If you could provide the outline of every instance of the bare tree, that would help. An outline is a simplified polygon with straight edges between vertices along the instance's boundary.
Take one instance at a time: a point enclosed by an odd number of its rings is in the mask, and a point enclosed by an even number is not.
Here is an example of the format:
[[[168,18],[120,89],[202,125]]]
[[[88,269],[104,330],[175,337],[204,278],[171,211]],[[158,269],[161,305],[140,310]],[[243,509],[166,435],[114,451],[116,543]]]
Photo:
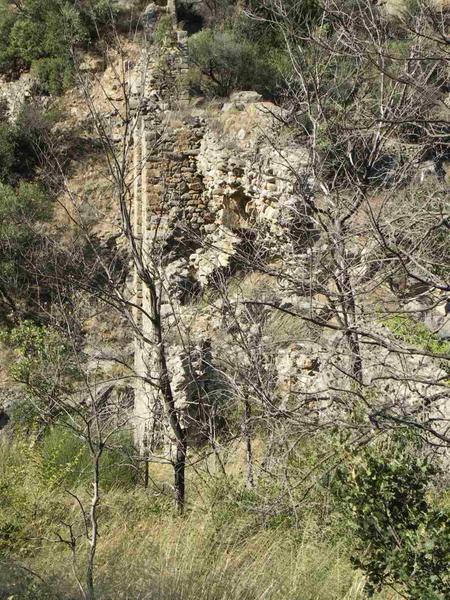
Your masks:
[[[161,309],[167,294],[164,266],[164,247],[157,227],[149,233],[141,220],[145,216],[138,213],[134,193],[139,180],[144,180],[147,162],[159,154],[166,127],[164,120],[156,126],[152,142],[148,143],[142,155],[136,159],[135,150],[143,134],[142,121],[146,107],[149,70],[149,56],[143,51],[143,58],[130,78],[130,61],[127,57],[121,36],[113,24],[108,46],[105,50],[107,64],[114,82],[113,87],[119,91],[119,98],[112,99],[109,89],[104,87],[101,77],[87,75],[78,68],[77,56],[73,56],[76,70],[77,88],[81,94],[107,170],[111,194],[120,216],[120,225],[114,253],[104,252],[97,244],[84,220],[77,197],[57,155],[47,151],[45,161],[70,202],[61,204],[76,231],[81,235],[86,245],[95,256],[95,263],[102,274],[101,283],[84,281],[76,275],[72,281],[93,298],[116,310],[127,323],[142,351],[145,372],[138,372],[128,363],[130,380],[141,381],[141,385],[151,390],[153,407],[148,411],[155,410],[154,418],[160,421],[156,428],[162,429],[166,417],[174,440],[175,454],[173,458],[175,503],[179,511],[183,511],[185,499],[185,469],[187,449],[186,432],[175,404],[168,367],[166,336]],[[127,280],[123,270],[117,268],[121,239],[126,242],[130,271],[134,273],[134,281]],[[154,219],[160,219],[167,202],[168,193],[162,184],[159,207],[155,209]],[[164,78],[163,59],[159,64]],[[140,301],[139,294],[145,297],[145,302]],[[160,403],[165,409],[159,413]],[[155,24],[157,15],[150,25]],[[144,27],[144,41],[147,32]],[[174,89],[168,89],[169,96]]]
[[[292,175],[297,182],[297,206],[292,206],[292,215],[299,225],[288,235],[291,248],[272,272],[286,281],[286,286],[311,296],[313,310],[305,316],[323,327],[342,332],[347,342],[350,368],[346,375],[357,384],[352,393],[360,394],[369,385],[364,370],[363,348],[383,348],[394,356],[423,356],[431,353],[385,337],[379,326],[393,315],[413,315],[415,309],[401,306],[403,300],[390,293],[401,287],[405,300],[428,292],[429,310],[444,301],[442,294],[448,291],[448,259],[446,191],[441,168],[448,155],[448,129],[445,72],[448,50],[442,42],[442,25],[448,17],[440,8],[425,6],[394,20],[369,3],[359,2],[347,6],[326,1],[309,20],[302,5],[283,0],[270,0],[256,7],[252,17],[279,31],[291,64],[287,95],[291,108],[285,117],[309,152],[309,165],[300,172],[291,164]],[[430,386],[430,396],[423,401],[438,406],[445,397],[445,374],[429,379],[418,373],[396,374],[400,381],[416,380]],[[387,417],[397,402],[390,399],[376,415]],[[427,426],[444,444],[449,437],[438,432],[432,417]],[[423,185],[427,170],[433,173],[435,183]],[[302,269],[298,268],[300,246],[308,252],[301,252]],[[438,361],[449,357],[435,353]],[[400,41],[392,42],[393,30]],[[285,159],[279,147],[280,162]],[[445,431],[445,419],[440,419]]]

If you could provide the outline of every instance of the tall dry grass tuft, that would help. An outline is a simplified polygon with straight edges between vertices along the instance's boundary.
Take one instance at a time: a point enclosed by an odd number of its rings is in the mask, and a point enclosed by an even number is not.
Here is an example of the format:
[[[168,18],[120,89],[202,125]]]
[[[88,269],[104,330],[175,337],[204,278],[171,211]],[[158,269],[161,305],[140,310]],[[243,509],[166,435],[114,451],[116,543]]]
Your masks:
[[[98,599],[103,600],[361,600],[367,597],[363,589],[364,584],[362,576],[351,568],[346,554],[345,541],[328,545],[322,540],[315,524],[304,524],[301,534],[289,529],[257,529],[244,516],[240,519],[234,514],[232,520],[220,519],[220,527],[213,512],[193,511],[185,518],[173,516],[163,502],[153,506],[144,492],[126,493],[117,491],[108,493],[103,508],[103,518],[109,520],[101,533],[98,552],[97,575]],[[68,558],[58,558],[41,555],[40,564],[33,567],[51,572],[53,580],[63,580]],[[385,599],[395,597],[385,595],[379,597]]]
[[[287,532],[267,531],[254,534],[236,543],[236,531],[222,530],[211,535],[209,521],[204,522],[196,515],[181,523],[173,523],[150,530],[138,543],[128,542],[121,546],[125,552],[118,557],[113,547],[109,563],[119,560],[124,566],[133,565],[133,570],[127,569],[127,590],[123,588],[124,578],[109,582],[108,598],[140,598],[147,600],[251,600],[261,599],[300,600],[355,600],[364,598],[362,579],[350,569],[339,548],[329,548],[316,544],[306,531],[300,540],[295,540]],[[115,572],[123,570],[118,564]]]
[[[170,499],[162,493],[131,486],[119,478],[117,485],[104,489],[99,517],[100,532],[95,575],[97,600],[362,600],[366,598],[362,576],[353,570],[348,558],[349,535],[319,520],[314,508],[303,514],[297,528],[288,521],[274,522],[261,520],[250,492],[233,487],[233,479],[220,480],[191,499],[189,510],[184,518],[174,514]],[[4,464],[8,463],[8,469],[0,469],[0,542],[0,598],[12,597],[16,600],[80,600],[69,546],[58,541],[58,535],[67,538],[67,524],[71,524],[75,533],[80,535],[77,539],[75,570],[82,580],[85,562],[86,544],[79,507],[72,496],[56,485],[49,492],[44,462],[28,460],[36,450],[24,445],[0,448]],[[72,490],[82,499],[86,494],[87,482]],[[378,599],[394,600],[395,596],[386,593]],[[201,478],[196,483],[200,488]]]

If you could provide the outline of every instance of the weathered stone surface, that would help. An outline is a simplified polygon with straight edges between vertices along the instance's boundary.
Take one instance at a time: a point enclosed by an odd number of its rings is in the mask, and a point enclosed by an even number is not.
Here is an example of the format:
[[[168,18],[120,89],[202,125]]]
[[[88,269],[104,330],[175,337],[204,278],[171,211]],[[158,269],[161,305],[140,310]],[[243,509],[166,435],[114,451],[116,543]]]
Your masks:
[[[90,73],[97,73],[103,71],[105,68],[105,62],[102,58],[92,57],[88,57],[80,64],[79,69],[81,72]],[[129,70],[129,66],[128,68],[127,70]]]
[[[29,73],[24,73],[16,81],[0,81],[0,101],[4,102],[6,110],[6,116],[12,119],[16,118],[20,112],[24,104],[33,96],[33,92],[36,85],[36,79]]]
[[[240,92],[235,92],[231,94],[230,98],[231,102],[247,104],[248,103],[254,103],[262,101],[262,95],[257,92],[253,91],[238,91]]]
[[[135,188],[134,207],[141,215],[136,234],[145,246],[163,257],[160,275],[167,295],[163,299],[162,320],[172,335],[179,324],[189,323],[189,344],[187,348],[169,336],[169,367],[177,408],[190,434],[202,427],[197,404],[209,402],[205,373],[214,365],[237,364],[240,368],[246,360],[232,343],[233,328],[242,327],[266,362],[264,368],[273,369],[273,393],[283,410],[302,402],[309,413],[318,419],[327,418],[346,394],[351,395],[351,379],[344,374],[350,369],[348,349],[342,333],[309,329],[297,334],[289,323],[285,331],[276,323],[266,332],[260,322],[250,322],[238,301],[231,307],[218,299],[204,306],[194,300],[213,281],[223,279],[225,286],[232,281],[238,257],[263,249],[276,265],[279,260],[295,282],[305,280],[312,240],[318,257],[327,253],[327,245],[311,230],[308,242],[293,233],[303,230],[307,218],[297,191],[299,177],[308,193],[315,194],[318,186],[309,173],[309,155],[306,148],[285,141],[279,148],[272,141],[275,106],[261,101],[261,96],[255,92],[234,93],[221,110],[218,102],[213,113],[200,102],[189,103],[183,93],[175,94],[176,76],[166,85],[159,80],[156,58],[150,57],[150,77],[140,83],[148,113],[141,121],[135,141],[137,170],[144,155],[145,186]],[[439,366],[427,359],[400,359],[386,348],[373,356],[368,345],[363,352],[365,386],[371,386],[376,402],[390,402],[400,413],[403,406],[419,403],[437,391],[429,382],[442,376]],[[259,299],[263,298],[307,316],[312,314],[334,324],[327,297],[316,292],[303,298],[299,291],[268,278],[259,289],[256,274],[251,273],[236,293]],[[154,391],[140,381],[136,388],[136,421],[141,442],[157,407]],[[136,373],[144,377],[152,372],[154,362],[138,344],[135,350]],[[185,54],[174,50],[171,75],[181,72],[186,65]],[[361,281],[371,276],[370,268],[362,266],[354,268],[354,276]],[[147,307],[148,296],[136,289],[136,301]],[[445,333],[445,315],[436,316],[429,326],[442,325]],[[148,146],[158,140],[157,149],[148,156]],[[371,249],[348,248],[350,253],[367,252]],[[378,335],[389,340],[389,332],[380,328]],[[383,378],[389,378],[391,388],[387,390]],[[151,218],[164,213],[164,220]]]

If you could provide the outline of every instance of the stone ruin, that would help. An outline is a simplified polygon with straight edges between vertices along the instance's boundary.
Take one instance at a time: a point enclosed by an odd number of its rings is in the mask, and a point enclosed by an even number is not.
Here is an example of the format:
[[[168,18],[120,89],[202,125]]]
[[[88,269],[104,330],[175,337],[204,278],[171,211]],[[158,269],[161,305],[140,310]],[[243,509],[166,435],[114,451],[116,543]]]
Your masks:
[[[149,43],[143,50],[141,60],[134,70],[130,83],[132,108],[136,111],[137,121],[134,133],[133,212],[134,235],[141,245],[144,256],[161,251],[162,269],[171,293],[163,298],[162,315],[169,324],[183,313],[184,298],[198,287],[205,286],[216,271],[229,267],[235,253],[244,241],[252,218],[256,215],[266,223],[268,234],[277,234],[280,199],[288,202],[294,188],[285,161],[293,161],[300,166],[307,162],[304,151],[297,149],[281,159],[267,148],[261,153],[256,144],[250,143],[242,127],[235,137],[245,151],[226,145],[218,133],[211,129],[207,115],[191,101],[182,80],[189,67],[186,48],[187,33],[178,29],[174,0],[169,0],[166,7],[151,3],[144,12],[144,20]],[[210,343],[206,329],[187,349],[176,343],[169,348],[169,367],[176,404],[191,439],[198,439],[209,406],[208,395],[214,386]],[[137,340],[135,346],[135,369],[138,376],[135,388],[135,411],[137,438],[140,443],[151,446],[154,442],[156,420],[160,420],[162,410],[154,387],[145,381],[152,372],[153,359]],[[238,92],[220,110],[224,113],[265,106],[256,92]],[[144,309],[135,311],[136,324],[146,334],[150,334],[150,325],[143,316],[148,309],[149,297],[136,274],[134,278],[135,303]],[[166,47],[159,52],[151,42],[162,15],[170,15],[173,25],[173,34]]]
[[[295,210],[298,197],[297,185],[301,175],[308,189],[315,185],[308,177],[308,151],[294,143],[286,143],[276,150],[268,137],[277,107],[264,101],[255,91],[234,93],[227,102],[203,106],[202,99],[190,100],[183,78],[189,69],[186,32],[178,30],[174,0],[169,0],[166,7],[151,3],[144,14],[150,43],[162,15],[170,15],[174,34],[162,50],[149,43],[143,50],[141,60],[131,74],[132,105],[137,115],[134,133],[133,212],[134,235],[146,256],[159,256],[166,292],[162,298],[161,314],[170,331],[176,330],[178,323],[188,322],[196,324],[189,332],[189,344],[184,344],[175,335],[168,345],[168,363],[175,400],[190,443],[207,438],[208,413],[212,408],[217,387],[216,356],[227,351],[224,333],[223,308],[218,300],[199,313],[189,300],[219,273],[231,274],[234,258],[245,245],[263,244],[275,256],[294,256],[293,272],[302,266],[302,247],[288,248],[295,236],[285,236],[286,230],[295,229],[299,212]],[[343,342],[337,335],[327,337],[318,337],[296,343],[282,344],[273,350],[278,392],[283,398],[314,399],[317,414],[332,402],[332,388],[347,385],[330,357]],[[145,380],[151,379],[154,359],[137,339],[135,345],[135,369],[138,376],[135,391],[136,437],[141,446],[153,447],[165,434],[156,430],[163,413],[155,388]],[[144,310],[135,310],[136,325],[148,336],[151,328],[145,317],[151,299],[135,273],[133,301]],[[410,396],[421,397],[433,391],[426,383],[416,390],[406,384],[398,384],[395,395],[410,401]],[[400,380],[404,377],[403,366],[387,353],[382,366]],[[283,302],[293,302],[298,311],[306,301],[311,310],[311,300],[290,295],[279,290]],[[368,376],[377,381],[380,366],[369,354],[364,358],[368,365]],[[411,364],[413,372],[429,369],[439,376],[433,365]],[[272,340],[263,338],[261,342],[273,349]],[[259,239],[252,237],[257,228]]]

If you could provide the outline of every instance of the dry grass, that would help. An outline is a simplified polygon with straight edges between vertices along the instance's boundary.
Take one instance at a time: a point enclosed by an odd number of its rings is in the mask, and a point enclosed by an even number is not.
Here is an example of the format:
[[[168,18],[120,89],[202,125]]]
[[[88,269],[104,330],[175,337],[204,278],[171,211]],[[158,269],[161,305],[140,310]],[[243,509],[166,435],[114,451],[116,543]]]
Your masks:
[[[208,513],[198,509],[183,518],[172,515],[169,507],[163,502],[154,504],[141,489],[133,493],[111,492],[104,498],[103,513],[103,526],[99,542],[96,580],[98,600],[362,600],[367,597],[363,589],[363,577],[350,568],[344,541],[328,545],[322,540],[316,526],[305,523],[301,533],[286,529],[259,529],[252,526],[244,515],[227,518],[218,506]],[[38,573],[44,573],[59,600],[67,600],[80,597],[70,572],[70,555],[64,549],[57,552],[49,545],[29,562],[28,566]],[[383,600],[393,599],[393,595],[382,595]],[[82,573],[82,559],[78,570]],[[40,596],[36,595],[32,600],[39,600]]]
[[[154,489],[147,491],[138,486],[108,489],[102,497],[96,572],[97,600],[362,600],[366,598],[363,577],[351,567],[348,555],[349,537],[330,521],[325,523],[312,506],[300,515],[298,528],[285,521],[260,519],[257,497],[239,484],[243,477],[232,477],[226,481],[214,476],[191,472],[189,486],[191,493],[188,513],[183,517],[175,516],[169,496]],[[24,444],[11,446],[1,445],[0,496],[4,501],[0,509],[0,532],[7,536],[10,529],[2,518],[14,523],[16,543],[2,555],[0,548],[0,598],[19,600],[82,600],[72,569],[72,558],[68,545],[57,541],[58,535],[67,540],[69,523],[77,535],[76,571],[82,581],[84,576],[86,544],[79,507],[62,485],[51,489],[40,476],[40,462],[30,459],[36,451]],[[170,474],[165,467],[154,465],[152,476],[160,489]],[[89,484],[85,484],[76,490],[78,496],[88,502]],[[239,448],[235,448],[230,466],[239,469]],[[394,600],[395,596],[386,592],[377,600]]]

